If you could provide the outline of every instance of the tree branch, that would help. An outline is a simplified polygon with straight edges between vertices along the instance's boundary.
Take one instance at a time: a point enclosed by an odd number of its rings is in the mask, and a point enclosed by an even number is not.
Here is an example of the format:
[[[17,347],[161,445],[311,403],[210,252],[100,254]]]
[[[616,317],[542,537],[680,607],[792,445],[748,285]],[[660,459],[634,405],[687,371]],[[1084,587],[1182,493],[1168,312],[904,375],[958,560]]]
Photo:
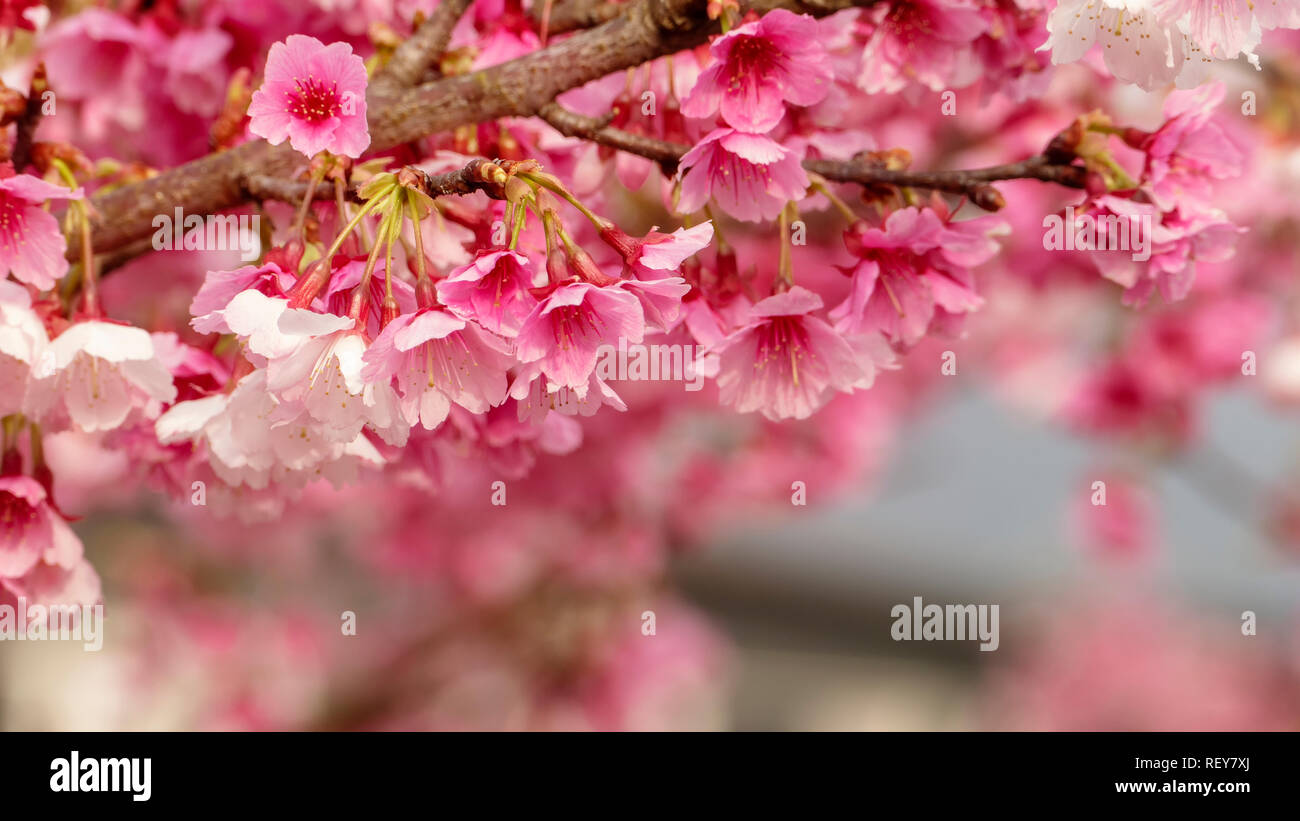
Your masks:
[[[388,61],[371,81],[375,91],[382,94],[408,87],[418,82],[428,68],[436,64],[445,52],[454,28],[473,0],[442,0],[434,11],[413,35],[396,48]]]
[[[545,0],[538,0],[531,8],[531,17],[540,26],[545,24],[545,30],[548,35],[560,34],[581,29],[586,29],[607,22],[622,13],[627,7],[626,3],[614,2],[610,0],[560,0],[552,5],[547,16]]]
[[[1074,188],[1083,188],[1086,172],[1084,167],[1053,162],[1040,155],[1019,162],[973,170],[917,171],[891,169],[861,160],[841,161],[822,159],[808,159],[802,164],[806,170],[830,180],[864,185],[918,188],[967,195],[977,206],[995,212],[1006,205],[1001,195],[989,182],[1019,179],[1034,179]],[[678,162],[689,146],[622,131],[608,126],[605,121],[571,112],[554,102],[541,108],[540,116],[561,133],[648,158],[658,163],[668,175],[675,173]]]
[[[1084,188],[1086,169],[1081,166],[1053,163],[1040,154],[1022,161],[978,169],[923,172],[882,168],[858,161],[808,160],[803,163],[806,169],[829,179],[842,182],[854,182],[866,185],[884,184],[899,187],[921,188],[967,195],[990,182],[1018,179],[1034,179],[1074,188]]]
[[[253,174],[244,178],[242,186],[247,198],[260,201],[273,200],[299,205],[306,195],[309,184],[306,180],[289,179],[260,174]],[[314,200],[332,199],[334,195],[334,187],[327,185],[318,185],[314,192]]]
[[[461,168],[440,174],[431,175],[414,166],[406,166],[396,173],[404,183],[418,188],[430,197],[466,195],[482,190],[493,198],[505,198],[502,186],[508,174],[500,165],[485,158],[474,158]],[[242,185],[247,197],[256,200],[275,200],[299,205],[306,195],[309,184],[306,180],[281,178],[260,174],[254,174],[244,178]],[[334,198],[334,187],[327,185],[318,185],[314,192],[314,200],[326,200]],[[347,190],[347,196],[355,201],[358,197],[358,190],[354,187]]]
[[[608,127],[607,121],[578,114],[564,108],[557,103],[550,103],[543,107],[538,113],[547,123],[566,136],[581,138],[656,161],[667,175],[675,174],[680,157],[688,150],[689,146],[669,142]]]
[[[44,64],[37,63],[30,84],[24,112],[16,124],[12,159],[14,170],[21,173],[30,161],[35,132],[41,120],[44,101],[42,97],[48,86]]]
[[[511,116],[531,116],[561,93],[612,73],[700,44],[718,30],[718,23],[707,18],[706,0],[634,0],[625,13],[593,29],[577,33],[538,52],[470,74],[442,79],[390,96],[374,91],[368,98],[373,152],[465,125]],[[209,214],[238,205],[248,198],[243,182],[252,175],[289,177],[307,161],[285,143],[274,147],[258,140],[169,169],[147,180],[128,184],[93,198],[99,217],[94,230],[95,249],[108,252],[151,234],[153,216],[181,207],[187,214]],[[819,17],[854,6],[871,6],[880,0],[755,0],[744,7],[764,12],[780,6]]]
[[[1022,161],[979,169],[932,171],[915,171],[884,168],[860,161],[805,160],[804,168],[829,180],[857,183],[866,186],[882,185],[924,189],[965,195],[976,205],[988,211],[998,211],[1007,204],[1001,193],[988,183],[1019,179],[1033,179],[1073,188],[1084,188],[1087,171],[1084,167],[1052,162],[1042,154]]]

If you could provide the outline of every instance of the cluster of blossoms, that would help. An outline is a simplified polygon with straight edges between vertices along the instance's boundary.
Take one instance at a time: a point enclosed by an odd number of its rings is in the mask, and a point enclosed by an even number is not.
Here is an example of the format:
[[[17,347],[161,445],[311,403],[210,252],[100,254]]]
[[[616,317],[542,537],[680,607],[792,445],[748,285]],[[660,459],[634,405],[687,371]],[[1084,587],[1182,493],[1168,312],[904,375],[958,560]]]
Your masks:
[[[1295,265],[1295,134],[1263,131],[1298,114],[1281,97],[1255,133],[1231,119],[1222,82],[1167,94],[1159,122],[1150,103],[1133,106],[1120,81],[1158,90],[1192,85],[1237,57],[1268,59],[1268,40],[1300,25],[1295,3],[1214,0],[890,0],[819,19],[785,10],[743,16],[723,2],[724,32],[709,43],[561,93],[556,102],[624,134],[683,148],[674,164],[560,132],[538,118],[504,117],[461,125],[389,149],[371,136],[379,103],[369,80],[432,1],[211,2],[94,7],[48,24],[36,3],[6,4],[0,27],[34,31],[33,95],[46,80],[59,101],[28,150],[17,149],[31,100],[0,98],[13,161],[0,166],[0,597],[91,603],[102,591],[69,516],[146,481],[180,501],[173,515],[219,561],[292,589],[314,545],[349,532],[342,553],[380,590],[482,616],[472,638],[439,649],[430,678],[452,682],[421,726],[457,726],[458,698],[489,681],[523,707],[511,726],[636,726],[639,673],[657,664],[697,683],[712,678],[712,640],[683,613],[684,632],[652,649],[620,628],[567,644],[545,661],[588,672],[584,691],[561,698],[530,692],[528,613],[567,618],[551,591],[572,588],[621,619],[656,607],[655,581],[671,551],[789,495],[791,481],[815,476],[829,490],[875,475],[900,423],[943,382],[934,363],[950,347],[986,363],[993,383],[1089,434],[1179,447],[1192,440],[1199,398],[1240,374],[1242,350],[1262,350],[1275,326],[1300,350],[1300,321],[1280,306]],[[125,263],[94,255],[95,194],[122,190],[166,166],[261,139],[297,153],[282,195],[256,204],[270,226],[251,265],[216,247],[151,253]],[[431,74],[452,79],[539,51],[548,35],[516,0],[474,2]],[[1109,519],[1088,515],[1079,529],[1114,554],[1137,554],[1160,533],[1139,471],[1112,471]],[[1108,226],[1147,221],[1151,254],[1140,261],[1127,249],[1059,253],[1044,246],[1044,218],[1068,213]],[[1041,154],[1069,187],[1038,179],[1005,183],[1006,199],[986,188],[929,186],[910,166],[977,167]],[[297,688],[213,693],[218,727],[311,722]],[[706,391],[618,378],[606,355],[625,348],[691,350]],[[265,627],[215,606],[181,620],[206,638],[181,655],[214,656]],[[179,559],[144,545],[140,562],[158,570],[130,583],[151,608],[178,609]],[[279,639],[304,666],[339,667],[321,629],[286,620]],[[382,619],[398,645],[428,613],[396,601]],[[291,669],[263,646],[245,675],[287,678]],[[1300,399],[1300,377],[1268,376],[1279,399]],[[1268,194],[1228,203],[1224,184],[1261,186]],[[501,635],[491,627],[512,603],[521,614]],[[183,637],[156,636],[160,657],[184,645]],[[965,90],[954,118],[939,95],[952,89]]]
[[[1152,133],[1135,128],[1115,129],[1104,115],[1083,116],[1070,131],[1079,143],[1075,148],[1090,169],[1089,192],[1081,203],[1071,206],[1077,222],[1064,228],[1078,233],[1080,217],[1096,229],[1087,246],[1089,257],[1103,276],[1125,287],[1124,303],[1143,305],[1157,288],[1166,302],[1184,300],[1193,285],[1197,262],[1220,262],[1232,256],[1238,234],[1244,231],[1232,223],[1225,212],[1214,204],[1217,183],[1240,177],[1246,157],[1215,115],[1224,98],[1223,84],[1208,84],[1196,90],[1170,93],[1164,108],[1165,122]],[[1109,154],[1104,134],[1119,133],[1126,144],[1139,153],[1141,168],[1135,179]],[[1116,231],[1128,233],[1126,237],[1110,235]],[[1137,255],[1139,237],[1145,246]]]
[[[1066,63],[1081,59],[1097,45],[1109,71],[1117,78],[1152,90],[1175,82],[1181,89],[1201,84],[1213,62],[1248,58],[1258,69],[1260,60],[1256,54],[1264,30],[1300,28],[1300,5],[1282,0],[1251,2],[1247,0],[1061,0],[1051,14],[1047,23],[1051,36],[1044,48],[1051,48],[1053,63]]]

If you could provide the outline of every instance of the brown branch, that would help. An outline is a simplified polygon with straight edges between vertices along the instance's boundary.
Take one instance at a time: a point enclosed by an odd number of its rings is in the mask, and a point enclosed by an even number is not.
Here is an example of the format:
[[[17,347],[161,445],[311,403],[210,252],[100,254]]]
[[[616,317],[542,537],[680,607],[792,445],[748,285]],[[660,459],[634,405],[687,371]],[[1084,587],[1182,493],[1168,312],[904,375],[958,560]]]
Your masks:
[[[675,173],[680,158],[690,147],[608,127],[607,121],[578,114],[562,107],[556,103],[549,103],[540,110],[539,115],[554,128],[567,136],[589,140],[606,146],[648,158],[658,163],[666,175],[670,176]]]
[[[1055,163],[1040,155],[1019,162],[978,169],[921,172],[883,168],[859,161],[807,160],[804,164],[805,168],[830,180],[871,185],[918,188],[967,195],[978,205],[989,210],[998,210],[1005,204],[1000,194],[988,183],[1018,179],[1033,179],[1073,188],[1084,188],[1086,169],[1081,166]]]
[[[483,158],[474,158],[461,168],[440,174],[431,175],[414,166],[406,166],[398,172],[398,177],[406,184],[419,189],[431,197],[471,194],[479,190],[497,199],[504,198],[502,184],[506,178],[506,173],[498,164]],[[274,177],[262,174],[253,174],[243,179],[242,186],[247,198],[261,201],[270,199],[299,205],[307,194],[309,182],[305,180]],[[319,184],[314,191],[314,200],[329,200],[335,196],[333,186]],[[347,189],[347,197],[355,202],[359,199],[357,188],[351,187]]]
[[[12,160],[14,170],[21,173],[30,161],[35,132],[41,120],[44,101],[42,97],[48,86],[44,64],[37,63],[31,81],[24,111],[16,123]]]
[[[396,48],[388,61],[371,81],[376,92],[385,93],[402,89],[417,83],[429,67],[435,65],[445,52],[455,26],[470,6],[473,0],[442,0],[434,12],[413,35]]]
[[[803,162],[804,169],[830,180],[864,185],[918,188],[966,195],[979,207],[992,211],[999,210],[1006,205],[1001,195],[989,182],[1019,179],[1034,179],[1074,188],[1083,188],[1087,170],[1080,166],[1052,162],[1042,154],[1020,162],[979,169],[938,171],[917,171],[890,169],[862,160],[842,161],[823,159],[808,159]],[[541,109],[540,116],[561,133],[648,158],[658,163],[669,176],[675,172],[678,162],[689,146],[635,134],[609,127],[606,121],[578,114],[552,102]]]
[[[627,4],[610,0],[558,0],[553,3],[547,16],[545,0],[537,0],[531,8],[532,19],[540,26],[544,24],[546,33],[551,35],[589,28],[607,22],[620,14],[627,8]]]
[[[243,179],[242,188],[247,198],[260,201],[272,200],[295,204],[300,204],[307,193],[309,182],[304,180],[288,179],[262,174],[252,174]],[[313,197],[316,200],[325,200],[334,198],[334,188],[328,185],[318,185],[315,189]]]
[[[498,163],[482,158],[475,158],[460,169],[437,175],[431,175],[413,166],[406,166],[398,175],[399,180],[415,185],[430,197],[454,195],[466,195],[482,190],[494,199],[505,199],[503,186],[508,177],[507,173]]]
[[[707,18],[706,0],[634,0],[625,13],[593,29],[577,33],[538,52],[470,74],[440,80],[390,96],[374,92],[368,101],[372,151],[379,151],[463,125],[512,116],[531,116],[562,92],[613,73],[705,42],[719,27]],[[260,139],[165,171],[149,179],[125,185],[93,198],[100,217],[95,226],[94,246],[101,251],[113,250],[152,233],[153,216],[180,207],[188,214],[209,214],[238,205],[248,197],[243,182],[252,174],[289,178],[307,161],[286,144],[272,147]],[[873,5],[879,0],[755,0],[744,7],[761,12],[780,7],[819,16],[855,6]]]

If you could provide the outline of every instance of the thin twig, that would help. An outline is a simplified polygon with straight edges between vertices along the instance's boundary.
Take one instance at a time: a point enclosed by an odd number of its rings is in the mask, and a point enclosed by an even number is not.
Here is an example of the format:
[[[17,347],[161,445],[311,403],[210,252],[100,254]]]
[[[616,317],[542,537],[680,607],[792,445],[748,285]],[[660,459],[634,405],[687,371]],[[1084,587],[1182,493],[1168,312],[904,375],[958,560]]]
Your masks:
[[[643,135],[639,135],[609,127],[608,121],[581,115],[566,109],[555,103],[549,103],[540,110],[539,115],[557,130],[568,136],[581,138],[653,160],[658,163],[667,175],[671,176],[676,170],[678,162],[689,146],[664,141]]]
[[[1017,179],[1034,179],[1074,188],[1083,188],[1086,171],[1082,166],[1054,163],[1040,155],[1018,162],[980,169],[935,171],[914,171],[885,168],[863,160],[840,161],[823,159],[810,159],[803,162],[805,169],[829,180],[867,185],[918,188],[967,195],[979,207],[994,211],[1006,206],[1002,195],[988,183]],[[651,159],[656,162],[670,175],[675,172],[678,162],[689,146],[635,134],[609,127],[605,121],[581,115],[552,103],[541,109],[540,116],[562,133]]]

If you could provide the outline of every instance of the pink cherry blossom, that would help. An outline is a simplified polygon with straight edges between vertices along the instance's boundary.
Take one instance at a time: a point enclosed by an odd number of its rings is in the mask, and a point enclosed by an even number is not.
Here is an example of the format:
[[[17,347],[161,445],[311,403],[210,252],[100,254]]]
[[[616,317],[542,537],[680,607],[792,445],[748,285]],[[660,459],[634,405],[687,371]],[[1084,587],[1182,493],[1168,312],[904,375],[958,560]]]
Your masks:
[[[370,139],[366,117],[366,96],[367,78],[364,64],[347,43],[337,42],[327,46],[312,37],[292,34],[286,41],[272,46],[266,64],[263,84],[253,96],[249,107],[250,131],[277,145],[288,139],[294,149],[310,157],[322,151],[357,158],[369,147]]]
[[[84,559],[82,543],[53,505],[44,487],[32,477],[18,475],[0,476],[0,594],[7,592],[12,596],[23,596],[32,604],[90,604],[99,598],[99,581],[95,572]]]
[[[419,424],[431,431],[444,421],[453,402],[473,413],[483,413],[502,402],[506,394],[506,372],[515,362],[507,343],[470,322],[456,317],[443,309],[431,308],[400,315],[385,328],[365,352],[362,379],[368,383],[386,383],[396,379],[402,412],[410,425]]]
[[[625,279],[617,283],[616,287],[634,295],[639,301],[648,327],[662,331],[670,331],[676,324],[680,314],[683,297],[690,291],[690,286],[680,277],[661,277],[653,279]]]
[[[147,115],[146,80],[150,72],[149,57],[151,50],[160,46],[157,33],[138,27],[123,16],[102,8],[91,7],[79,14],[60,20],[47,31],[41,41],[43,57],[52,87],[57,89],[57,99],[80,104],[82,126],[92,140],[103,140],[112,124],[124,129],[138,130],[144,126]]]
[[[797,286],[788,291],[763,299],[752,307],[748,322],[725,338],[715,349],[721,358],[718,381],[721,403],[734,407],[738,413],[759,412],[771,420],[806,418],[825,403],[835,391],[849,392],[856,388],[868,388],[874,378],[874,367],[861,363],[851,346],[823,320],[810,314],[824,307],[821,298],[807,289]]]
[[[47,552],[56,549],[56,543],[75,538],[66,524],[46,503],[46,493],[38,482],[28,476],[2,476],[0,480],[0,577],[12,578],[21,577],[33,568]]]
[[[709,245],[715,232],[712,223],[706,221],[690,228],[681,228],[667,235],[653,229],[642,239],[633,238],[613,225],[605,227],[601,233],[602,238],[622,256],[625,264],[638,279],[655,279],[665,277],[680,269],[683,262]]]
[[[0,578],[0,599],[6,598],[3,594],[8,593],[10,607],[20,596],[28,606],[38,605],[48,608],[54,606],[89,606],[100,602],[102,598],[100,578],[91,563],[83,557],[81,541],[69,530],[69,538],[56,539],[56,549],[47,552],[47,558],[34,566],[25,576],[17,578]]]
[[[48,346],[48,337],[41,319],[30,306],[30,299],[26,291],[16,287],[0,289],[0,417],[31,411],[32,371],[41,361]],[[0,284],[15,285],[1,281]]]
[[[825,98],[832,78],[832,68],[825,50],[818,41],[818,25],[811,17],[777,9],[758,20],[739,26],[714,41],[711,50],[715,62],[701,73],[694,88],[680,108],[687,117],[706,118],[720,111],[723,121],[732,128],[749,133],[764,133],[775,127],[785,114],[785,105],[811,106]]]
[[[133,417],[155,419],[165,404],[177,397],[172,375],[160,361],[149,333],[140,328],[108,321],[92,320],[76,323],[52,340],[36,371],[39,382],[33,389],[38,395],[37,404],[47,409],[43,413],[56,425],[67,423],[85,432],[105,431],[117,428]]]
[[[1149,224],[1150,260],[1139,261],[1131,250],[1099,250],[1087,252],[1088,257],[1107,278],[1126,288],[1123,300],[1128,305],[1142,305],[1157,288],[1166,302],[1184,300],[1193,285],[1197,262],[1220,262],[1232,257],[1241,228],[1232,224],[1220,210],[1185,197],[1179,210],[1161,214],[1153,205],[1117,195],[1106,195],[1090,203],[1090,215],[1096,220],[1098,249],[1111,247],[1108,217],[1116,216],[1134,225]]]
[[[228,81],[226,59],[233,45],[233,39],[229,33],[216,28],[181,32],[170,43],[165,53],[166,75],[164,82],[168,92],[181,110],[207,117],[214,116],[220,112]]]
[[[58,221],[41,206],[46,203],[61,200],[80,200],[83,195],[80,189],[73,191],[25,174],[0,177],[0,278],[10,273],[21,282],[29,283],[42,290],[52,288],[67,272],[68,264],[65,258],[66,242]]]
[[[605,344],[616,346],[620,337],[631,343],[642,342],[646,320],[635,296],[617,288],[601,288],[580,281],[556,289],[535,307],[522,326],[516,341],[516,355],[522,363],[539,362],[541,371],[555,384],[572,388],[585,388],[596,363],[598,349]]]
[[[1289,28],[1300,28],[1300,6],[1286,0],[1152,0],[1151,7],[1157,17],[1167,24],[1178,24],[1203,51],[1217,59],[1231,59],[1250,50],[1258,43],[1260,29]]]
[[[1195,91],[1175,91],[1167,97],[1164,108],[1165,123],[1155,132],[1138,140],[1138,146],[1145,154],[1143,181],[1154,202],[1164,210],[1171,210],[1187,196],[1208,202],[1213,193],[1213,181],[1234,178],[1241,175],[1245,158],[1243,152],[1213,115],[1223,101],[1225,89],[1222,83],[1206,84]]]
[[[544,424],[551,413],[569,416],[592,417],[601,407],[608,406],[620,412],[627,411],[627,406],[619,395],[593,370],[586,385],[575,387],[564,386],[549,380],[543,372],[540,361],[520,367],[509,389],[509,396],[515,401],[519,421],[527,420],[537,424]]]
[[[898,92],[914,81],[934,90],[966,86],[978,76],[979,68],[971,49],[972,42],[987,29],[977,4],[969,0],[917,0],[913,2],[880,4],[866,13],[859,24],[866,36],[857,83],[867,93]]]
[[[302,409],[317,423],[320,433],[330,441],[349,442],[367,425],[392,445],[405,445],[410,426],[401,419],[395,392],[389,384],[365,383],[361,376],[367,343],[353,319],[301,309],[286,309],[277,320],[279,332],[298,341],[291,352],[270,360],[267,366],[267,388],[287,405],[277,409],[277,418],[289,419]]]
[[[1049,38],[1042,48],[1051,50],[1053,64],[1069,63],[1083,58],[1096,44],[1107,69],[1118,79],[1151,91],[1174,82],[1181,88],[1189,88],[1201,82],[1208,66],[1218,59],[1230,59],[1244,53],[1258,64],[1253,50],[1259,43],[1259,29],[1253,29],[1247,38],[1237,37],[1239,30],[1234,24],[1231,35],[1226,30],[1210,37],[1218,42],[1204,43],[1189,36],[1181,22],[1159,12],[1158,3],[1143,0],[1060,0],[1048,21]]]
[[[202,448],[204,457],[218,478],[229,485],[261,490],[279,486],[299,487],[322,476],[341,485],[354,476],[359,466],[379,467],[384,460],[360,431],[349,441],[340,441],[322,428],[302,406],[280,403],[267,389],[267,370],[258,369],[244,377],[229,395],[220,394],[176,403],[154,423],[159,442],[170,445],[189,441]]]
[[[481,251],[472,262],[451,272],[446,278],[438,282],[436,288],[439,300],[459,317],[476,322],[487,330],[508,338],[516,336],[538,300],[532,293],[534,269],[529,259],[522,254],[507,250]]]
[[[190,311],[194,318],[190,324],[201,333],[234,333],[226,322],[224,312],[241,292],[252,290],[273,298],[284,298],[296,280],[293,275],[283,270],[275,262],[268,262],[260,266],[246,266],[230,271],[210,270],[191,302]]]
[[[920,341],[935,320],[968,313],[979,308],[984,302],[975,291],[970,269],[990,259],[999,248],[979,222],[945,224],[931,209],[907,208],[892,212],[881,229],[859,223],[846,233],[846,242],[859,261],[851,268],[852,283],[849,297],[829,313],[839,331],[848,334],[879,332],[898,346],[911,346]]]
[[[725,212],[738,219],[753,222],[775,219],[787,201],[803,199],[809,182],[797,152],[761,135],[745,133],[728,128],[713,130],[683,156],[680,164],[681,192],[678,209],[682,214],[697,211],[713,198]]]

